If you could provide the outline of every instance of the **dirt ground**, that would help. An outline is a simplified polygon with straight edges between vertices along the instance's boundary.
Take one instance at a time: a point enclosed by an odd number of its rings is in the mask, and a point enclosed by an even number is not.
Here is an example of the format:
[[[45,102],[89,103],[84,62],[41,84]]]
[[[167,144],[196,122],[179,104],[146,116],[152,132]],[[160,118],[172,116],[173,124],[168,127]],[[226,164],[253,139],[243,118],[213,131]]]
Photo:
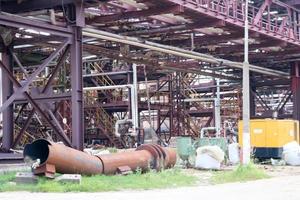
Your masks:
[[[278,178],[282,177],[291,176],[300,176],[300,166],[282,166],[262,165],[255,165],[258,166],[260,168],[265,170],[267,174],[273,178],[278,177]],[[196,176],[199,178],[198,185],[206,186],[208,185],[212,185],[210,181],[211,177],[213,176],[213,172],[212,171],[204,170],[188,169],[184,169],[185,172],[194,176]],[[233,170],[234,168],[234,166],[227,166],[222,168],[222,171],[226,171]]]
[[[292,176],[296,176],[300,175],[300,166],[281,166],[263,165],[258,165],[259,167],[264,169],[271,177],[279,177]]]

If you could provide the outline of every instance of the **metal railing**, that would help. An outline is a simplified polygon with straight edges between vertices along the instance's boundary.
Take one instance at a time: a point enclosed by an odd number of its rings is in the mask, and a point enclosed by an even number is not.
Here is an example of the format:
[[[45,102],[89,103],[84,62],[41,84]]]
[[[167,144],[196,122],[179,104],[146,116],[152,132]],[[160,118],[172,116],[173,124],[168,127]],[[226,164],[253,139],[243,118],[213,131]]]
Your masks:
[[[262,14],[260,8],[254,7],[256,6],[249,5],[249,12],[248,17],[250,26],[257,28],[259,30],[263,30],[267,33],[271,32],[273,35],[277,35],[294,41],[299,41],[300,39],[298,23],[296,20],[291,20],[292,16],[287,13],[283,16],[283,15],[278,16],[274,14],[265,12],[267,13]],[[184,0],[184,5],[188,4],[193,5],[197,10],[197,8],[201,9],[200,13],[201,12],[205,11],[207,15],[211,15],[215,17],[222,16],[226,19],[230,19],[236,22],[244,23],[245,16],[244,12],[245,10],[243,1],[234,1],[224,0],[222,5],[220,1],[212,0]],[[298,10],[289,7],[290,13],[298,13]],[[260,16],[256,19],[255,18],[256,16]],[[213,13],[209,13],[209,11]]]

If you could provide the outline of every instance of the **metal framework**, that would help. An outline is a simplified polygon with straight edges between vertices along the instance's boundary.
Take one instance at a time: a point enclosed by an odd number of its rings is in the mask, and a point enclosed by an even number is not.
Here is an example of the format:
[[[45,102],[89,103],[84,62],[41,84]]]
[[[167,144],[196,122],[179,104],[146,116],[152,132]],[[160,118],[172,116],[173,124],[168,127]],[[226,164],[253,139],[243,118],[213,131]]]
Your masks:
[[[2,2],[0,18],[2,89],[2,104],[0,108],[2,115],[2,151],[8,152],[38,138],[45,138],[63,142],[69,146],[82,150],[85,143],[90,144],[95,140],[105,145],[126,148],[150,138],[162,144],[170,142],[172,138],[181,135],[199,136],[201,128],[216,125],[215,99],[217,95],[216,79],[220,79],[221,119],[223,127],[230,122],[234,126],[241,116],[241,87],[243,51],[243,31],[245,15],[244,0],[144,0],[140,1],[130,0],[107,1],[87,0],[80,2],[69,0],[61,1],[30,0],[21,3],[12,0]],[[299,67],[300,29],[300,12],[293,1],[257,0],[249,5],[249,51],[251,95],[251,117],[271,117],[277,112],[279,118],[291,118],[300,120],[300,71]],[[138,137],[124,134],[121,138],[115,135],[115,125],[118,120],[133,119],[137,115],[139,119]],[[134,81],[132,64],[137,65],[137,74],[138,100],[135,104],[133,92],[130,88]],[[83,88],[103,88],[92,91]],[[135,115],[134,106],[138,111]]]

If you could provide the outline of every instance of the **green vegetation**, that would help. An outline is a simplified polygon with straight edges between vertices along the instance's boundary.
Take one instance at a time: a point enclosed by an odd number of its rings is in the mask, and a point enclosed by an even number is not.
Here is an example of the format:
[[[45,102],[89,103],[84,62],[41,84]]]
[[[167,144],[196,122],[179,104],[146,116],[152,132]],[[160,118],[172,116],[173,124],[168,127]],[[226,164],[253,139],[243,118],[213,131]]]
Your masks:
[[[117,148],[111,147],[106,149],[111,153],[117,153],[118,152]]]
[[[94,192],[111,191],[115,191],[127,189],[140,189],[171,188],[183,186],[190,186],[196,184],[197,178],[186,174],[178,169],[172,169],[168,170],[165,170],[161,172],[151,172],[143,174],[137,173],[125,176],[107,176],[101,175],[86,177],[88,176],[83,176],[81,184],[59,183],[53,180],[48,180],[45,178],[40,177],[37,184],[22,184],[14,185],[11,183],[15,178],[15,173],[9,173],[0,175],[0,192],[9,191],[19,191],[42,192]]]
[[[215,172],[212,178],[212,183],[218,184],[232,182],[243,182],[252,180],[256,180],[260,179],[269,178],[269,176],[261,169],[257,168],[254,164],[250,163],[250,164],[245,166],[241,165],[232,171],[222,172]]]

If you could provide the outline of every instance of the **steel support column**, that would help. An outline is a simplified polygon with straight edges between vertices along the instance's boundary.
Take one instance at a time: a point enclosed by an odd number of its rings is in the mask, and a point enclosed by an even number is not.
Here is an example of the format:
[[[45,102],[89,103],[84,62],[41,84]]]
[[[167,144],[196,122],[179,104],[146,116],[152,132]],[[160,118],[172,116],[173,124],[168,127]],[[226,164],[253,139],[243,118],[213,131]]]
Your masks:
[[[14,127],[13,120],[13,106],[12,104],[4,111],[3,112],[3,123],[2,121],[3,129],[3,145],[2,147],[4,151],[9,151],[12,146],[13,140],[13,131]],[[4,103],[12,94],[13,92],[13,85],[9,78],[6,74],[2,72],[2,99]],[[11,57],[8,49],[5,49],[3,53],[2,54],[2,62],[9,66],[9,70],[12,71],[12,66]]]
[[[84,23],[84,19],[82,7],[79,5],[75,6],[76,15],[75,20],[76,18],[76,23],[73,27],[73,40],[71,46],[71,52],[70,56],[71,64],[71,80],[72,96],[71,100],[72,104],[72,147],[81,150],[83,149],[84,133],[83,122],[84,124],[83,116],[84,112],[83,105],[83,88],[82,65],[82,27]]]
[[[300,63],[298,62],[296,62],[292,64],[292,84],[293,102],[293,118],[300,121]]]
[[[177,136],[175,135],[177,134],[173,133],[174,129],[174,114],[173,97],[173,76],[174,75],[170,74],[168,82],[169,98],[170,113],[169,120],[169,127],[170,137]]]
[[[254,74],[250,73],[250,80],[251,78],[250,85],[250,118],[254,118],[256,114],[255,96],[256,89],[255,82],[254,77],[253,79],[253,75]]]

